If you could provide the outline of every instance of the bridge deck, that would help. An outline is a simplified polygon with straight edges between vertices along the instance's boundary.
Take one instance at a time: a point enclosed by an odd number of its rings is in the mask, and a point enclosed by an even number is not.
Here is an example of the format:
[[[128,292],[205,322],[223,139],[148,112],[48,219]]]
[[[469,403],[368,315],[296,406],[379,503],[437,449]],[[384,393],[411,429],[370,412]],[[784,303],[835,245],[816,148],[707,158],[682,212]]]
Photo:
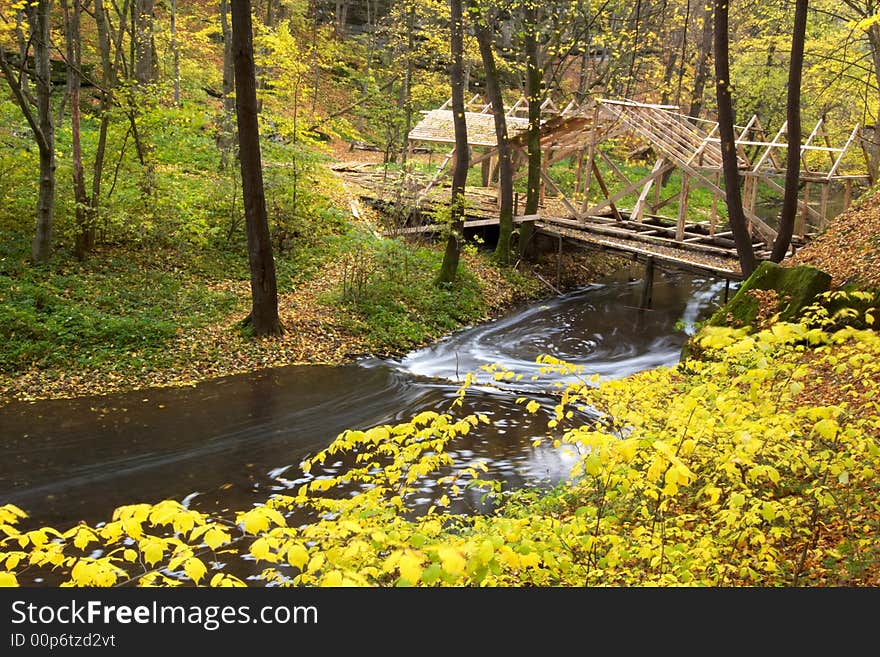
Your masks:
[[[740,281],[742,276],[732,235],[729,231],[713,232],[706,223],[687,223],[681,240],[676,239],[676,224],[669,219],[654,215],[646,215],[640,220],[630,220],[624,210],[622,219],[601,215],[575,219],[564,217],[564,210],[553,206],[553,198],[549,198],[536,217],[517,217],[514,221],[534,220],[539,232],[583,247],[616,252],[642,260],[652,259],[657,263],[680,269]],[[387,211],[396,211],[400,220],[398,226],[386,229],[385,235],[412,235],[441,232],[444,226],[433,220],[433,212],[446,205],[447,188],[444,193],[439,189],[417,202],[400,193],[400,181],[355,167],[351,171],[339,165],[336,171],[362,188],[361,198],[365,203]],[[496,189],[468,187],[464,229],[471,229],[499,225]],[[767,256],[767,246],[756,239],[753,244],[759,257]]]

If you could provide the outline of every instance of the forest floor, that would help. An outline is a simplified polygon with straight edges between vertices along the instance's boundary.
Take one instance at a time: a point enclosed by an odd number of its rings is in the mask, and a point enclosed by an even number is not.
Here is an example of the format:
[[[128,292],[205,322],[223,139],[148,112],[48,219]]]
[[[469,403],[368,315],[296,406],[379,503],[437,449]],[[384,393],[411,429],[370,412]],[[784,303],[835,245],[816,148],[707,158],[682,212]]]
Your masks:
[[[792,257],[789,262],[793,265],[811,265],[832,275],[832,286],[837,287],[849,284],[880,289],[880,191],[873,191],[865,194],[845,212],[834,218],[827,229]]]
[[[279,314],[285,332],[278,338],[251,339],[240,327],[250,308],[250,284],[242,272],[222,274],[223,265],[205,265],[207,270],[181,264],[186,256],[169,252],[96,253],[88,265],[62,262],[48,281],[37,277],[11,284],[10,297],[27,298],[27,308],[36,314],[12,316],[22,329],[11,333],[24,344],[18,353],[8,345],[0,371],[0,405],[13,401],[88,396],[149,387],[191,386],[208,379],[294,364],[339,364],[367,356],[395,356],[429,343],[458,328],[491,319],[519,303],[555,295],[546,282],[565,291],[585,286],[625,264],[614,256],[578,251],[563,254],[558,274],[556,253],[546,254],[533,263],[522,263],[518,269],[496,267],[489,254],[473,246],[463,252],[460,280],[455,290],[437,290],[433,283],[442,255],[440,246],[427,243],[405,245],[379,237],[379,221],[374,210],[357,206],[357,192],[348,183],[325,188],[337,208],[358,208],[349,219],[370,243],[334,247],[309,274],[279,282]],[[103,332],[98,325],[136,317],[136,321],[114,331]],[[44,322],[47,328],[40,336],[21,337],[34,322]],[[43,312],[51,312],[56,325],[46,322]],[[153,327],[171,325],[152,336]]]
[[[251,339],[240,328],[251,301],[246,272],[224,272],[224,264],[183,265],[186,254],[113,249],[96,255],[87,266],[62,261],[51,277],[24,272],[20,281],[13,272],[8,290],[11,338],[0,357],[0,405],[11,401],[85,396],[156,386],[188,386],[212,378],[292,364],[341,364],[365,356],[396,356],[433,341],[456,329],[496,317],[516,304],[555,295],[554,286],[564,291],[584,286],[626,264],[621,258],[579,250],[564,253],[558,271],[556,253],[545,253],[532,263],[521,262],[518,269],[497,267],[486,252],[471,244],[463,253],[462,275],[455,291],[437,290],[433,283],[442,253],[438,245],[425,242],[406,245],[379,237],[381,220],[373,209],[359,205],[356,186],[341,182],[324,190],[369,243],[365,249],[361,242],[333,247],[306,274],[282,276],[279,282],[279,311],[285,333],[279,338]],[[880,192],[866,195],[831,223],[830,228],[787,262],[791,264],[811,264],[832,274],[835,285],[880,286]],[[382,154],[335,147],[332,161],[381,162]],[[37,324],[44,324],[41,334],[24,335]]]

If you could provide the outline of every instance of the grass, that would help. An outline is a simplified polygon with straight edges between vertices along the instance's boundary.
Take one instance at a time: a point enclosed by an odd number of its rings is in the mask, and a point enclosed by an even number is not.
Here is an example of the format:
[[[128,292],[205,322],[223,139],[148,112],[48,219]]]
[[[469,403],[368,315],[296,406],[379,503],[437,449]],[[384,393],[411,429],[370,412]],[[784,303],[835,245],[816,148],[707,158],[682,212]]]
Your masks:
[[[9,374],[34,368],[157,367],[168,364],[173,357],[168,344],[181,333],[215,321],[235,307],[236,299],[230,293],[212,290],[208,282],[165,261],[151,262],[148,253],[108,251],[84,264],[60,257],[51,267],[33,268],[20,259],[2,258],[3,270],[0,276],[0,339],[0,371]]]
[[[461,327],[484,319],[490,310],[492,292],[484,288],[480,278],[488,278],[491,274],[478,277],[476,268],[491,268],[488,255],[479,254],[473,246],[468,247],[469,257],[460,262],[458,278],[453,286],[441,287],[434,283],[444,254],[441,249],[384,239],[365,242],[351,252],[345,266],[343,285],[324,297],[325,302],[336,307],[346,330],[364,340],[376,354],[399,354]],[[536,291],[529,278],[511,272],[506,280],[513,296],[526,296]]]

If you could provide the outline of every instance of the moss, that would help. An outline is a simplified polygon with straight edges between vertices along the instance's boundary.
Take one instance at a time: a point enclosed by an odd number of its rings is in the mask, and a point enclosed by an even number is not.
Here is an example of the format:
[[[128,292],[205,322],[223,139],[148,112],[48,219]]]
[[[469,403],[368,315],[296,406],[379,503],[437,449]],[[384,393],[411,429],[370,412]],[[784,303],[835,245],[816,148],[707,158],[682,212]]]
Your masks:
[[[712,326],[757,327],[760,319],[768,313],[773,314],[779,313],[779,321],[790,321],[796,318],[804,307],[813,302],[819,294],[828,290],[831,283],[831,276],[817,268],[805,265],[794,267],[784,267],[772,262],[766,261],[761,263],[729,302],[714,313],[707,323]],[[775,295],[761,294],[760,291],[775,292]],[[761,304],[769,301],[774,305],[769,307]]]
[[[729,326],[735,328],[748,327],[754,330],[760,330],[776,319],[780,321],[795,321],[804,308],[815,302],[818,296],[829,290],[832,276],[812,266],[783,267],[768,260],[760,264],[748,279],[744,281],[735,295],[712,315],[705,325],[710,326]],[[699,332],[682,347],[681,360],[702,358],[703,352],[697,341]]]

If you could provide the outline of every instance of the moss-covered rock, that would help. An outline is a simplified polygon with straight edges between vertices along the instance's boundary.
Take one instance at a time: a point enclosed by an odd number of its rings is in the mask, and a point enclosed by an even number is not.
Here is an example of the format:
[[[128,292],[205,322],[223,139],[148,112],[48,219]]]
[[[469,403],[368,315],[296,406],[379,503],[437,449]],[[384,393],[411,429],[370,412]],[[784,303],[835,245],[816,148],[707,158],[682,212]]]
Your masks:
[[[766,260],[758,266],[749,278],[744,281],[735,295],[712,315],[705,324],[709,326],[729,326],[735,328],[747,327],[755,330],[763,328],[775,317],[780,321],[791,321],[796,319],[805,307],[813,303],[819,295],[829,290],[831,279],[830,275],[812,266],[784,267]],[[684,344],[681,359],[700,358],[702,353],[697,341],[699,333]]]
[[[831,275],[811,266],[783,267],[773,262],[765,261],[758,266],[749,278],[745,280],[735,295],[727,303],[714,313],[707,323],[713,326],[751,327],[759,328],[762,321],[777,314],[780,321],[790,321],[795,319],[804,307],[812,303],[818,295],[828,290],[831,282]]]

